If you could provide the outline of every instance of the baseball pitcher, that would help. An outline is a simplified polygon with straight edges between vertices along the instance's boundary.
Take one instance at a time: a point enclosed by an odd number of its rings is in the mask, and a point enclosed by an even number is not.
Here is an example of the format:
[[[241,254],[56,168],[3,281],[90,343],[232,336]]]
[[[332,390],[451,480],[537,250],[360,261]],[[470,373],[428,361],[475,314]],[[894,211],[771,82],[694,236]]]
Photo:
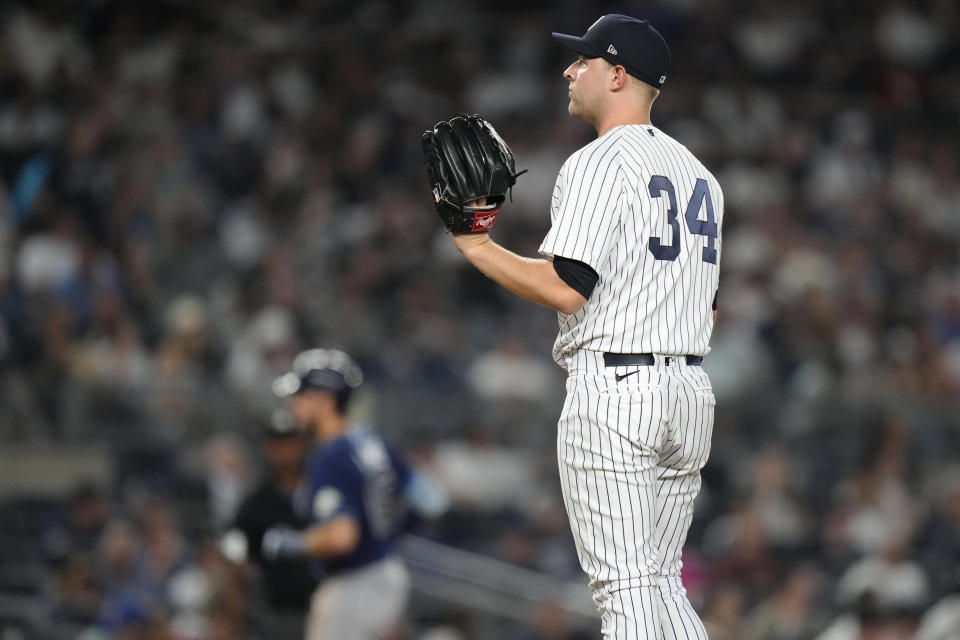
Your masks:
[[[557,179],[550,208],[551,226],[540,247],[541,259],[524,258],[496,244],[488,235],[508,191],[516,181],[514,156],[489,124],[477,117],[457,117],[424,133],[423,145],[435,206],[460,252],[483,273],[514,293],[559,312],[559,333],[552,353],[568,374],[567,393],[558,425],[558,459],[563,496],[582,568],[587,573],[605,639],[707,639],[703,625],[688,601],[680,579],[681,555],[710,448],[715,401],[709,378],[701,367],[713,328],[722,238],[723,202],[721,189],[712,174],[682,145],[651,123],[651,107],[669,75],[670,51],[664,39],[650,23],[622,15],[604,15],[582,37],[553,33],[554,38],[578,56],[562,74],[568,83],[569,113],[595,126],[598,137],[565,160]]]

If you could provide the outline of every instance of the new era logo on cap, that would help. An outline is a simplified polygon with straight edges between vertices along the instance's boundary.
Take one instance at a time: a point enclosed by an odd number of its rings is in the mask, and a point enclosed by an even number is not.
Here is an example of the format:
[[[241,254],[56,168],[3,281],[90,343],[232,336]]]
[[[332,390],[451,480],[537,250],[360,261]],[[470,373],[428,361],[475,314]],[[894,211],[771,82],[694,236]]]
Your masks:
[[[613,44],[610,44],[607,49],[607,52],[614,55],[617,55],[617,50],[614,46]]]

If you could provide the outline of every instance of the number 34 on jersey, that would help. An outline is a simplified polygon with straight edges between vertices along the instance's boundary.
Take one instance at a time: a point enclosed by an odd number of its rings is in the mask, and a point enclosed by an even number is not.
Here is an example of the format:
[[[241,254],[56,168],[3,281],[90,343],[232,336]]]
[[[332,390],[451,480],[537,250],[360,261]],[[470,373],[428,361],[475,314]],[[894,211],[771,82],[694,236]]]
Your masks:
[[[684,217],[687,228],[691,234],[704,236],[707,240],[701,256],[703,261],[712,264],[717,264],[717,254],[715,242],[718,234],[713,203],[710,194],[708,182],[702,178],[697,178],[691,198],[686,206]],[[682,235],[678,218],[676,190],[671,180],[667,176],[653,175],[647,185],[651,197],[659,198],[666,194],[668,201],[667,216],[672,236],[666,245],[661,237],[651,237],[648,243],[648,250],[656,259],[673,261],[679,256],[681,249]],[[701,213],[705,210],[706,219],[701,219]]]

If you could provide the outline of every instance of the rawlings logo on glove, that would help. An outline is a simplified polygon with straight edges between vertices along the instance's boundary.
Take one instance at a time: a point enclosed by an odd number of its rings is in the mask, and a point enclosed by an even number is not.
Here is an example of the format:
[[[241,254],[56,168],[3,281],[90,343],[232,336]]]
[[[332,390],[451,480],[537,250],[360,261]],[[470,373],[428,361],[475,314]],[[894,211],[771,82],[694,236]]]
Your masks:
[[[490,123],[476,115],[462,116],[439,122],[432,130],[425,131],[422,137],[422,148],[437,212],[447,229],[454,233],[487,233],[492,227],[508,192],[516,182],[516,178],[526,171],[515,172],[515,160],[512,152]]]
[[[499,209],[497,209],[489,213],[477,212],[475,215],[474,222],[471,231],[478,233],[488,232],[492,227],[496,219]]]

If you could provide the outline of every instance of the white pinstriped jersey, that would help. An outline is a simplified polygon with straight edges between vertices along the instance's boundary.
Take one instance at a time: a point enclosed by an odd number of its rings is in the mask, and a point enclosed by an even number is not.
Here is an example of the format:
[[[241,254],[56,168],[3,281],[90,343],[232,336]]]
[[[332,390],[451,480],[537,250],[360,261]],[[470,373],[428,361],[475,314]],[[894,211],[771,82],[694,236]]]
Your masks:
[[[620,125],[571,155],[560,169],[551,204],[551,227],[540,247],[541,254],[564,257],[589,264],[600,277],[587,303],[576,314],[559,314],[560,331],[553,349],[554,359],[563,366],[567,356],[581,349],[622,353],[707,354],[713,325],[712,304],[718,285],[723,203],[721,188],[712,174],[685,147],[653,125]]]

